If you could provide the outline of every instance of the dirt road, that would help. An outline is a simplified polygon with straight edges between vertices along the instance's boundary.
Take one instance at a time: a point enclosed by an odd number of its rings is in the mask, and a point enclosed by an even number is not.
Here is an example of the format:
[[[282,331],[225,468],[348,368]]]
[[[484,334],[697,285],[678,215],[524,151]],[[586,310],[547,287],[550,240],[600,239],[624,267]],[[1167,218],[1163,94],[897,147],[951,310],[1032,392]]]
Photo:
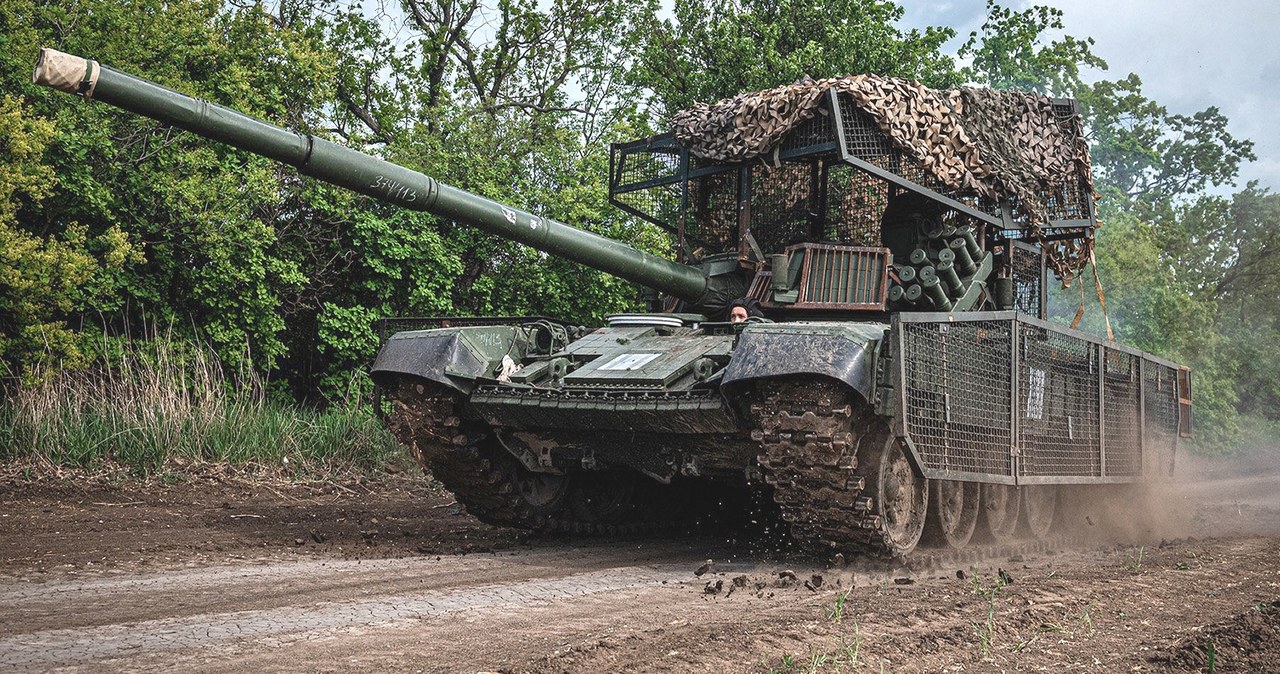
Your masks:
[[[604,541],[537,537],[486,527],[462,512],[447,494],[408,477],[367,488],[353,485],[318,488],[200,481],[190,484],[87,488],[14,479],[0,485],[0,670],[278,670],[452,672],[744,671],[1208,671],[1211,651],[1216,671],[1280,672],[1280,487],[1276,477],[1254,475],[1180,486],[1165,506],[1183,522],[1140,543],[1081,542],[1042,551],[930,562],[926,553],[913,569],[864,563],[834,568],[721,531],[695,536]],[[715,563],[704,576],[693,575],[708,557]]]

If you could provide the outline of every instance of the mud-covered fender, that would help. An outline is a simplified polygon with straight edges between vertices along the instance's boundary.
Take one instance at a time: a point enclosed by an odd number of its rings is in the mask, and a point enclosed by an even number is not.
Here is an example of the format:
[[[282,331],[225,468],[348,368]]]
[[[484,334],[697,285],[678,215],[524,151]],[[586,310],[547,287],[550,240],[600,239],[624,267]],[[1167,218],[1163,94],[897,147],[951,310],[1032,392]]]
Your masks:
[[[500,367],[504,356],[509,356],[518,363],[524,356],[529,345],[526,331],[516,326],[472,326],[396,333],[384,343],[371,369],[371,374],[375,381],[380,381],[389,375],[408,374],[439,383],[467,394],[473,389],[477,378],[493,376]]]
[[[844,382],[869,401],[873,400],[875,384],[875,360],[879,344],[889,326],[882,323],[808,322],[804,323],[767,323],[748,325],[741,333],[723,377],[723,385],[727,391],[745,382],[763,378],[798,375],[829,377]]]

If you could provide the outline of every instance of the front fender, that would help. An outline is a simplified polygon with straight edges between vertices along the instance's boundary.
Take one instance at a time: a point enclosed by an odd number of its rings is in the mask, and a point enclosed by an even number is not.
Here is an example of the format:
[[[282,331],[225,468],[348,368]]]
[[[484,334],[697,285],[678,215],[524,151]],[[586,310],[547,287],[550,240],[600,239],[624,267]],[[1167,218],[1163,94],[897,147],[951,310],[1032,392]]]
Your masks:
[[[873,401],[875,382],[875,359],[879,344],[889,326],[881,323],[813,323],[760,324],[750,325],[741,333],[723,378],[723,385],[727,390],[746,382],[763,378],[802,375],[832,378],[845,383],[869,401]]]
[[[389,375],[408,374],[441,384],[468,395],[474,388],[476,378],[493,376],[505,355],[509,355],[518,362],[523,358],[527,349],[527,337],[524,331],[515,326],[476,326],[403,332],[393,335],[382,347],[371,369],[371,375],[377,383]]]

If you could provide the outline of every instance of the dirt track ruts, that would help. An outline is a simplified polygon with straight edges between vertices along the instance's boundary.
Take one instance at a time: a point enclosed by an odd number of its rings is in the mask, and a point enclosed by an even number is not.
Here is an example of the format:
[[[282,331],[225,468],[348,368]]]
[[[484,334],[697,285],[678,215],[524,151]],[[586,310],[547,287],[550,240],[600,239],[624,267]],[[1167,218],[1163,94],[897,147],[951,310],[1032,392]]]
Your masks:
[[[18,484],[0,485],[0,670],[397,671],[413,672],[792,671],[1204,671],[1207,643],[1216,642],[1216,671],[1280,671],[1280,505],[1274,476],[1233,478],[1179,490],[1166,507],[1187,516],[1181,528],[1129,543],[1095,541],[1079,547],[912,568],[857,562],[840,569],[730,539],[733,533],[598,541],[562,537],[534,538],[480,524],[455,508],[448,494],[409,480],[384,488],[329,493],[217,483],[120,489]],[[701,579],[692,573],[708,556],[717,564]],[[1015,583],[997,588],[1000,569]],[[796,572],[795,582],[777,575],[783,568]]]

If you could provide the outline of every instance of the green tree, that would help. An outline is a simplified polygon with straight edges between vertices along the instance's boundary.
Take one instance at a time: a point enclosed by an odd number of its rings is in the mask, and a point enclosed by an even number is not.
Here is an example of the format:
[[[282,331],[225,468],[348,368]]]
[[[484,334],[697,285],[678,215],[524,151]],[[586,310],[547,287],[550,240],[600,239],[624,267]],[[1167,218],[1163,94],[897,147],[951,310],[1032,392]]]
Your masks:
[[[950,28],[930,27],[923,30],[903,30],[894,26],[904,12],[898,4],[877,0],[675,0],[673,18],[653,22],[632,80],[652,92],[658,116],[665,117],[696,102],[712,102],[741,92],[785,85],[807,76],[817,79],[839,75],[871,73],[916,79],[932,86],[947,86],[959,83],[953,60],[941,51],[942,45],[955,34]]]

